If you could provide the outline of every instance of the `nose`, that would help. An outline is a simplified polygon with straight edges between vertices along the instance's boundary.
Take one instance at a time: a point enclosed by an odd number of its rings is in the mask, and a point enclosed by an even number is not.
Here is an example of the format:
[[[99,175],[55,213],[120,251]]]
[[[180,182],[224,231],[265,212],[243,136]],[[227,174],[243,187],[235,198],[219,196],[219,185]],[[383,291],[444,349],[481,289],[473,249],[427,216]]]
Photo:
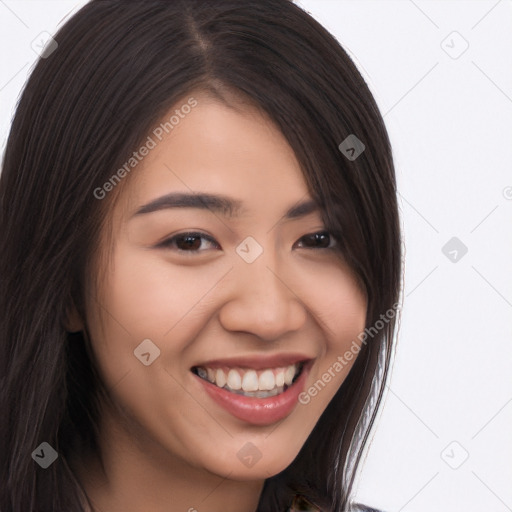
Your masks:
[[[289,332],[298,330],[305,324],[307,317],[307,311],[300,298],[300,290],[299,283],[290,277],[291,272],[282,272],[274,264],[272,269],[267,258],[260,258],[251,264],[240,262],[240,267],[235,268],[232,277],[232,287],[230,300],[226,301],[219,313],[219,319],[225,330],[250,333],[262,339],[269,341],[278,339]]]

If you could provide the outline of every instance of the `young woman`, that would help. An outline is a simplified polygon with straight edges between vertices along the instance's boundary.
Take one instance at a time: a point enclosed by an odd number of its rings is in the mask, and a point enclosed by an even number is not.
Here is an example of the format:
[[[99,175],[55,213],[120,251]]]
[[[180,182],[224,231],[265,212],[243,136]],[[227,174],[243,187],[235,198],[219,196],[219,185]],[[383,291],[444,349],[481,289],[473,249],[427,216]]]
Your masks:
[[[383,120],[364,80],[337,41],[308,14],[288,0],[93,0],[66,22],[35,67],[21,97],[6,148],[0,182],[0,344],[1,360],[0,511],[155,512],[259,512],[372,510],[352,503],[354,478],[379,405],[390,362],[400,286],[400,237],[392,153]]]

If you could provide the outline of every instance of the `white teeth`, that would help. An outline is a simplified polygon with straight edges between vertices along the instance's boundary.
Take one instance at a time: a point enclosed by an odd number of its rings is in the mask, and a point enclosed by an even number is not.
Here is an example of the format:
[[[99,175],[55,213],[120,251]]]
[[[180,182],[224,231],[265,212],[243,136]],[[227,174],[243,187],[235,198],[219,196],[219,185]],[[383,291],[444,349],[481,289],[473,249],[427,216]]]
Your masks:
[[[208,373],[206,369],[202,368],[198,368],[197,371],[198,375],[202,378],[204,379],[208,377]]]
[[[248,392],[253,391],[257,391],[259,386],[259,380],[256,371],[250,370],[245,372],[242,381],[242,389]]]
[[[233,390],[240,390],[242,387],[242,380],[240,374],[237,370],[233,369],[231,369],[228,374],[227,381],[227,385]]]
[[[275,379],[274,374],[272,370],[268,369],[268,370],[263,371],[259,377],[259,387],[258,385],[259,390],[268,390],[266,391],[272,390],[275,386]]]
[[[284,375],[285,384],[287,385],[291,385],[295,374],[296,369],[295,365],[292,365],[287,368]]]
[[[248,393],[248,396],[266,397],[275,395],[284,391],[284,386],[290,386],[291,385],[301,366],[296,363],[287,367],[259,370],[231,368],[228,371],[222,368],[216,368],[196,367],[196,372],[198,376],[222,388],[232,391],[242,393]]]
[[[277,387],[281,387],[284,386],[285,378],[285,374],[284,370],[279,370],[275,375],[275,384]]]
[[[225,374],[223,370],[221,369],[217,369],[216,372],[215,377],[216,385],[219,387],[224,387],[226,383],[227,383]]]

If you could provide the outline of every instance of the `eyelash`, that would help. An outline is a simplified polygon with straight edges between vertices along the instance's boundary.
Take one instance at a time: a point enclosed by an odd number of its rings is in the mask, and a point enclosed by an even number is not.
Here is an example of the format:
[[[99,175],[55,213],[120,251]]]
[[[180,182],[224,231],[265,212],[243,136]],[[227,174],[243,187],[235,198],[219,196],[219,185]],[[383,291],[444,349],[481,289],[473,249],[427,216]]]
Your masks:
[[[219,248],[219,244],[211,237],[201,232],[184,232],[176,235],[161,242],[157,247],[165,249],[171,249],[176,240],[188,238],[203,238]],[[330,237],[330,242],[328,247],[320,247],[317,249],[332,250],[336,244],[337,245],[336,241],[328,231],[321,231],[304,235],[300,240],[302,240],[307,237],[316,237],[319,235],[326,235]],[[186,250],[177,248],[178,252],[183,254],[188,253],[191,255],[203,252],[203,250]]]

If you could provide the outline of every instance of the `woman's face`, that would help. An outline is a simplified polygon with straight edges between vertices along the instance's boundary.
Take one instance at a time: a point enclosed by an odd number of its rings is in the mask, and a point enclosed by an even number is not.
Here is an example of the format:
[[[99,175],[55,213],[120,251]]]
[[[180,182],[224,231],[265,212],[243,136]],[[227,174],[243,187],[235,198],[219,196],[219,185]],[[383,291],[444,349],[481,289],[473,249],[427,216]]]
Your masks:
[[[292,462],[355,361],[344,354],[358,345],[357,336],[365,328],[366,300],[349,268],[330,249],[337,242],[326,234],[318,209],[297,206],[312,200],[294,153],[278,129],[255,109],[245,106],[241,113],[198,93],[195,107],[180,109],[179,121],[151,132],[146,156],[139,155],[113,213],[113,245],[104,238],[101,247],[110,257],[98,271],[106,275],[99,289],[90,289],[87,306],[87,323],[93,349],[103,378],[118,408],[108,416],[116,431],[127,433],[131,441],[130,450],[140,451],[140,456],[241,480],[262,480],[281,471]],[[207,201],[192,201],[192,194],[208,194]],[[123,436],[106,440],[104,446],[114,446]],[[175,109],[162,122],[168,121]]]

